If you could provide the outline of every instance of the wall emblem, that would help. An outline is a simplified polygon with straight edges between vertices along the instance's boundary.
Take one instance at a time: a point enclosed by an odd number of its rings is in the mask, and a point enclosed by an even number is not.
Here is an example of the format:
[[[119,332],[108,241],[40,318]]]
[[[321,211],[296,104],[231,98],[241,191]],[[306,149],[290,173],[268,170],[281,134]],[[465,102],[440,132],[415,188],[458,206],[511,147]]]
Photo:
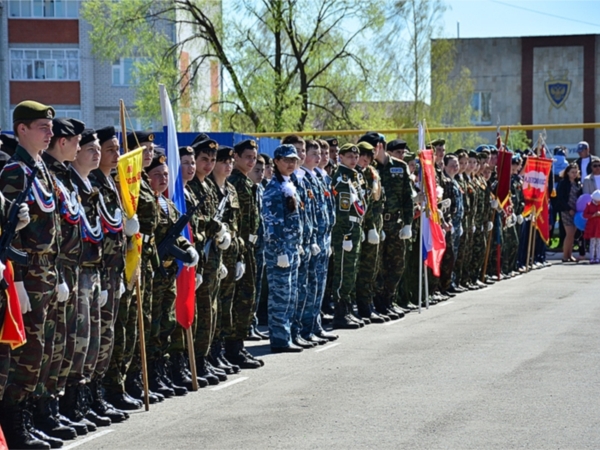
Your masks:
[[[554,79],[551,75],[549,80],[545,82],[545,91],[548,98],[551,104],[557,109],[562,107],[568,98],[570,93],[571,85],[571,81],[567,79],[567,73],[565,76],[561,77],[563,79]]]

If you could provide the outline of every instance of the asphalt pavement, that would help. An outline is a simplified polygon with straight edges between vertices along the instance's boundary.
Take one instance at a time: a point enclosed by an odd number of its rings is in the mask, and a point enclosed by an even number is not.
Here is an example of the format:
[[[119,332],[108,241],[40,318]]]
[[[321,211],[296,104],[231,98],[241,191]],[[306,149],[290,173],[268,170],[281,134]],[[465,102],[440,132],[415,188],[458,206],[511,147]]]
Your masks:
[[[221,384],[152,406],[149,412],[134,412],[129,420],[67,443],[66,449],[353,449],[357,448],[398,449],[600,449],[600,351],[600,268],[586,263],[563,265],[559,263],[478,291],[461,294],[453,299],[386,325],[370,325],[358,331],[340,331],[339,341],[297,354],[269,354],[267,341],[250,344],[254,354],[264,354],[265,366],[257,370],[246,370]]]

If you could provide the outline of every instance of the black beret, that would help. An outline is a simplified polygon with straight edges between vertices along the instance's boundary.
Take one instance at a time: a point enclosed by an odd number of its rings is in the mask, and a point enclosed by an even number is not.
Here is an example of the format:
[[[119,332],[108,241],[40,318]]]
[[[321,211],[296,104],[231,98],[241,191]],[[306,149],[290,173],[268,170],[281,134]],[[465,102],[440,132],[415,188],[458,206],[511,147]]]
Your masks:
[[[272,160],[271,156],[265,153],[261,153],[260,156],[262,156],[265,162],[265,165],[272,165]]]
[[[167,163],[167,158],[162,148],[155,148],[153,158],[149,166],[144,169],[148,174],[152,169],[153,169],[160,166],[168,164]]]
[[[468,157],[471,158],[478,158],[478,155],[476,151],[472,150],[471,149],[468,153]]]
[[[16,106],[13,112],[13,123],[18,121],[42,119],[53,119],[55,116],[55,110],[50,106],[31,100],[27,100],[20,103]]]
[[[96,129],[97,135],[101,145],[105,142],[114,138],[116,138],[116,132],[114,126],[107,126],[97,130]],[[128,149],[131,150],[131,148]]]
[[[18,143],[18,141],[12,136],[4,134],[0,134],[0,140],[2,143],[2,150],[7,153],[11,155],[15,153]]]
[[[337,147],[339,143],[337,138],[327,138],[329,139],[325,139],[329,146],[333,146]]]
[[[221,162],[226,161],[233,158],[234,149],[232,147],[219,145],[218,148],[216,156],[216,161]]]
[[[52,131],[55,137],[73,137],[79,135],[83,132],[85,128],[85,124],[81,121],[76,119],[68,118],[54,118]]]
[[[5,152],[0,150],[0,170],[3,168],[10,159],[12,155]]]
[[[383,141],[380,134],[375,132],[367,132],[367,133],[359,138],[358,142],[367,142],[373,146],[374,147],[376,147],[378,143],[383,142]]]
[[[204,135],[205,139],[194,142],[191,146],[194,150],[195,155],[196,159],[201,152],[212,154],[216,152],[218,147],[217,142],[209,138],[208,136]]]
[[[137,131],[135,132],[131,132],[127,133],[127,147],[129,151],[137,149],[139,147],[138,143],[141,144],[145,142],[154,142],[154,133],[145,131]]]
[[[468,154],[468,152],[467,150],[463,148],[458,148],[454,153],[457,157],[463,155],[463,154],[466,155]]]
[[[258,147],[256,141],[251,139],[247,139],[233,146],[234,151],[239,154],[243,153],[244,150],[249,149],[256,149],[256,151]]]
[[[407,149],[407,142],[401,139],[396,139],[391,141],[387,144],[387,151],[393,151],[398,150]]]
[[[185,156],[190,156],[194,157],[194,150],[189,146],[183,146],[178,148],[180,158],[184,157]]]
[[[204,133],[201,133],[197,135],[190,145],[190,146],[194,147],[195,144],[200,142],[203,141],[210,139],[208,135]]]
[[[97,140],[97,135],[95,130],[90,128],[85,128],[81,134],[81,138],[80,143],[79,143],[81,147],[95,140]]]
[[[438,139],[437,139],[431,142],[432,147],[441,146],[445,145],[446,142],[445,139],[440,139],[442,138]]]

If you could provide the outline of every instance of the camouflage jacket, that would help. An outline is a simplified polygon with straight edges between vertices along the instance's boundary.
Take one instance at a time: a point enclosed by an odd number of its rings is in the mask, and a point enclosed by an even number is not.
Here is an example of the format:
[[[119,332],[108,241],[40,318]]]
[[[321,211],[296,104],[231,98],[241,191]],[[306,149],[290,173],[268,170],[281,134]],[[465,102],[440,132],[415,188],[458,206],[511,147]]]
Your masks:
[[[316,174],[305,168],[301,169],[306,173],[304,178],[311,188],[314,198],[314,217],[315,221],[313,230],[317,243],[321,249],[325,249],[325,237],[330,228],[329,223],[330,218],[329,217],[328,207],[325,194],[325,186],[320,181]]]
[[[180,217],[180,213],[173,202],[161,194],[156,196],[158,208],[158,215],[157,226],[155,232],[155,241],[158,246],[164,238],[165,238],[169,231],[175,224]],[[193,245],[183,236],[179,236],[175,241],[174,245],[185,251]],[[174,267],[175,258],[168,253],[163,259],[161,263],[164,268]]]
[[[99,190],[91,185],[89,179],[83,180],[73,167],[71,167],[73,184],[77,190],[82,208],[81,213],[81,224],[82,242],[81,263],[82,267],[103,267],[102,260],[102,245],[103,235],[100,217],[98,208],[99,200]]]
[[[365,212],[364,198],[361,192],[358,172],[339,163],[337,171],[334,173],[332,183],[335,200],[336,222],[334,229],[345,236],[351,233],[355,225],[361,225]]]
[[[159,264],[156,246],[155,233],[158,221],[158,208],[157,199],[153,191],[148,182],[148,177],[146,173],[142,171],[142,177],[140,187],[140,191],[137,210],[136,212],[143,240],[142,245],[142,259],[151,263],[154,269],[158,268]]]
[[[204,251],[204,246],[206,242],[206,238],[203,230],[200,229],[199,220],[199,212],[197,212],[191,216],[189,224],[193,244],[200,257],[196,272],[202,275],[203,271],[203,265],[204,259],[203,255]],[[185,186],[184,193],[187,211],[188,210],[197,206],[198,200],[194,194],[191,191],[188,186]]]
[[[240,218],[240,228],[239,230],[240,236],[246,244],[254,246],[256,242],[260,219],[260,215],[258,201],[252,180],[237,169],[233,169],[232,173],[228,180],[234,187],[237,193],[241,217]]]
[[[411,187],[408,165],[405,162],[393,157],[388,157],[388,161],[384,164],[378,164],[378,168],[382,186],[385,193],[385,203],[383,211],[384,215],[384,223],[391,222],[392,224],[396,223],[400,223],[404,225],[411,225],[413,220],[414,211],[413,202],[413,191]]]
[[[367,231],[373,229],[380,231],[383,226],[383,213],[385,197],[378,170],[373,166],[368,166],[364,168],[357,166],[357,170],[361,176],[359,176],[364,194],[366,206],[366,210],[363,223],[363,229]]]
[[[513,174],[511,177],[511,197],[513,208],[514,214],[518,215],[522,215],[525,205],[525,201],[523,191],[523,182],[521,176],[517,174]]]
[[[217,209],[227,193],[227,199],[223,211],[221,222],[227,226],[231,235],[233,246],[237,246],[239,256],[241,257],[245,251],[245,241],[240,237],[241,221],[242,223],[240,204],[237,192],[234,186],[225,180],[224,191],[219,187],[214,180],[211,173],[209,177],[209,181],[216,197],[217,201]]]
[[[195,177],[187,183],[187,187],[196,197],[197,201],[203,203],[197,213],[198,219],[198,227],[200,232],[204,234],[206,239],[213,239],[221,227],[221,222],[214,220],[219,202],[214,185],[207,177],[204,181],[200,181],[199,177]]]
[[[305,180],[305,173],[302,169],[298,169],[290,176],[296,186],[301,200],[300,214],[302,215],[303,229],[303,246],[306,251],[311,244],[316,244],[317,240],[315,232],[315,197],[310,183]]]

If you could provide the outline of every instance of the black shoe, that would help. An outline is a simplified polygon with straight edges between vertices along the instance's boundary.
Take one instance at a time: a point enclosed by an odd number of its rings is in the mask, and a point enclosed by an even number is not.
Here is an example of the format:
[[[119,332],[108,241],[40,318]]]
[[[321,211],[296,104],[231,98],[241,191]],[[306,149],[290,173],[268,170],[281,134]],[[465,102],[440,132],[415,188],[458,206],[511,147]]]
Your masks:
[[[88,434],[89,431],[87,427],[84,423],[80,422],[74,422],[69,419],[61,414],[59,414],[58,417],[61,423],[74,429],[79,437]]]
[[[306,338],[303,338],[307,341],[318,345],[324,345],[328,343],[329,341],[328,339],[324,339],[316,336],[317,335],[312,334]]]
[[[400,319],[400,317],[396,312],[391,309],[387,309],[385,312],[385,315],[389,317],[392,321]]]
[[[242,340],[238,340],[234,341],[225,341],[225,357],[227,361],[236,365],[242,369],[256,369],[262,367],[264,362],[255,359],[245,351]]]
[[[318,345],[317,343],[310,342],[306,340],[299,336],[296,336],[298,337],[292,339],[293,344],[304,349],[309,349],[314,347]]]
[[[338,335],[322,330],[323,331],[315,332],[314,335],[322,339],[325,339],[331,342],[336,340],[340,337]]]
[[[35,429],[39,430],[52,437],[62,440],[71,440],[77,438],[77,433],[75,429],[62,424],[57,416],[58,414],[54,415],[51,405],[53,399],[48,397],[42,397],[36,401],[33,410],[33,417]]]
[[[124,393],[120,394],[117,393],[105,395],[105,400],[116,408],[125,411],[129,411],[138,410],[143,407],[143,402],[134,399]]]
[[[243,347],[243,343],[244,342],[240,341],[238,342],[241,346],[241,353],[249,360],[253,362],[258,363],[260,367],[264,366],[265,364],[263,360],[252,355],[247,349]]]
[[[27,426],[28,420],[27,414],[22,407],[18,406],[8,408],[4,407],[0,414],[0,423],[9,449],[41,449],[45,450],[51,448],[50,444],[32,435],[29,431]]]
[[[170,398],[175,396],[175,391],[166,384],[162,378],[164,366],[160,367],[163,364],[160,358],[151,362],[149,365],[148,375],[149,379],[149,389],[154,392],[160,394],[166,398]]]
[[[55,438],[46,434],[41,431],[31,427],[28,431],[31,436],[40,440],[48,444],[51,449],[55,449],[60,448],[64,445],[63,441],[57,438]]]
[[[120,423],[130,418],[129,415],[124,411],[120,410],[110,403],[105,399],[104,390],[101,383],[101,380],[93,380],[90,386],[94,400],[91,407],[99,416],[108,417],[112,423]]]
[[[454,294],[457,294],[463,292],[457,287],[452,285],[448,288],[447,292]]]
[[[366,312],[362,313],[363,312],[359,313],[362,320],[364,321],[365,319],[369,320],[370,323],[377,324],[385,323],[385,319],[376,313],[374,312]]]
[[[200,357],[196,359],[196,363],[197,375],[202,378],[206,379],[209,385],[218,385],[219,381],[218,377],[211,373],[208,368],[208,364],[205,357]]]
[[[263,332],[255,328],[254,330],[256,335],[258,335],[261,339],[262,340],[267,340],[269,339],[269,335],[268,332]]]
[[[225,357],[224,355],[220,355],[218,359],[221,363],[223,365],[230,368],[232,374],[236,374],[240,372],[241,368],[238,366],[229,362]]]
[[[321,323],[325,325],[326,324],[331,324],[333,321],[333,316],[330,314],[323,313],[321,316]]]
[[[395,305],[392,305],[388,310],[388,312],[391,311],[395,313],[398,317],[400,319],[404,317],[405,316],[405,312],[402,309]]]
[[[476,280],[475,284],[474,282],[473,284],[477,286],[481,289],[487,288],[489,286],[480,280]]]
[[[214,367],[211,363],[207,361],[208,366],[208,370],[219,379],[220,383],[221,382],[227,381],[227,376],[225,372],[218,369]]]
[[[476,284],[467,284],[467,289],[470,290],[479,290],[480,288],[480,286]]]
[[[256,333],[256,331],[254,327],[253,327],[251,327],[249,331],[248,335],[245,340],[252,341],[259,341],[263,339]]]
[[[356,322],[352,320],[347,315],[339,317],[339,316],[334,317],[334,319],[332,323],[333,328],[336,329],[359,329],[360,327],[359,323]]]
[[[457,295],[453,293],[448,291],[441,291],[441,294],[446,297],[453,298]]]
[[[297,346],[293,344],[289,345],[291,346],[283,347],[275,347],[271,346],[271,352],[274,353],[298,353],[303,351],[303,348]]]

